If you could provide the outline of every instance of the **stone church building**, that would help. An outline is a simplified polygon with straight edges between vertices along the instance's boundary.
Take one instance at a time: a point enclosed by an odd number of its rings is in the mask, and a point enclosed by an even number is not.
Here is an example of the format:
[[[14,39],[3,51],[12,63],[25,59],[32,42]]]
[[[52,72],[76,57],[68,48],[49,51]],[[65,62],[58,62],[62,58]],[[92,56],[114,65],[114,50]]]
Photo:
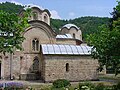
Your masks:
[[[56,34],[50,26],[50,13],[47,9],[43,10],[42,10],[37,7],[32,7],[32,16],[31,16],[29,21],[30,27],[25,30],[24,35],[25,39],[23,43],[22,44],[24,50],[22,51],[16,50],[14,54],[10,55],[8,54],[5,56],[1,54],[0,57],[0,75],[1,79],[10,79],[31,80],[41,80],[45,82],[51,82],[57,79],[66,79],[72,81],[89,80],[93,80],[97,79],[97,77],[98,71],[97,73],[98,64],[97,60],[93,60],[90,55],[91,55],[91,47],[87,46],[87,44],[83,44],[82,41],[82,33],[80,29],[80,28],[73,24],[67,24],[62,27],[61,27],[59,36]],[[22,15],[24,11],[20,12],[21,17]]]

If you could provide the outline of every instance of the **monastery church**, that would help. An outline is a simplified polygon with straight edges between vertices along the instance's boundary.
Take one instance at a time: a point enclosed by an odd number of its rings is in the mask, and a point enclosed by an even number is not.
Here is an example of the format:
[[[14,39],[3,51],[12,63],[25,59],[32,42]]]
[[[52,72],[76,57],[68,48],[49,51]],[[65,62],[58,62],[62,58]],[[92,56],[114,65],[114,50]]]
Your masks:
[[[24,31],[24,35],[25,39],[23,43],[22,44],[24,50],[22,51],[16,50],[14,54],[10,55],[8,54],[5,56],[1,54],[0,57],[0,75],[1,79],[9,79],[30,80],[41,80],[44,82],[51,82],[57,79],[66,79],[70,81],[91,80],[95,80],[97,79],[98,71],[97,71],[99,64],[98,66],[98,61],[91,58],[91,47],[87,46],[87,44],[83,44],[82,41],[82,33],[80,29],[80,28],[73,24],[67,24],[62,27],[61,27],[59,36],[56,34],[50,26],[50,18],[51,14],[50,13],[47,9],[43,10],[37,7],[31,7],[32,13],[33,13],[29,21],[30,26]],[[24,11],[20,12],[20,16],[22,16]]]

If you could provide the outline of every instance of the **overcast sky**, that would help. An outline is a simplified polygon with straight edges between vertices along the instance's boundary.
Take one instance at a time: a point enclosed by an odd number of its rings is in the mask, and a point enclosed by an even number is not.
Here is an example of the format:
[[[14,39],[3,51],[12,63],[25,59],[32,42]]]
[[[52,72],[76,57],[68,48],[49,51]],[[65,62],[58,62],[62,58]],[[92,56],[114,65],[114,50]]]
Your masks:
[[[43,9],[47,9],[51,12],[52,16],[51,16],[52,18],[63,19],[73,19],[78,17],[91,16],[107,17],[110,17],[110,12],[114,11],[113,10],[113,6],[114,8],[117,4],[116,0],[0,0],[0,2],[4,2],[6,1],[13,2],[17,4],[26,5],[30,4],[32,5],[36,5]]]

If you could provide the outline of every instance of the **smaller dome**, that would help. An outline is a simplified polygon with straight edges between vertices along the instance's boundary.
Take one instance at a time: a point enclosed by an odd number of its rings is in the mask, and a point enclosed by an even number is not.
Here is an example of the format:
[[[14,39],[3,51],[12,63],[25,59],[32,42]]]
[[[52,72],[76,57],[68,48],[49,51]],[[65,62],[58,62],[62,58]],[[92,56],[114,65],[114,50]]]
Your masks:
[[[79,30],[79,29],[76,25],[72,24],[67,24],[65,25],[61,28],[67,27],[65,28],[70,29],[72,27],[74,27]]]
[[[41,10],[45,10],[43,8],[37,5],[31,4],[27,4],[29,5],[25,5],[27,6],[23,9],[26,10],[28,8],[37,8]]]

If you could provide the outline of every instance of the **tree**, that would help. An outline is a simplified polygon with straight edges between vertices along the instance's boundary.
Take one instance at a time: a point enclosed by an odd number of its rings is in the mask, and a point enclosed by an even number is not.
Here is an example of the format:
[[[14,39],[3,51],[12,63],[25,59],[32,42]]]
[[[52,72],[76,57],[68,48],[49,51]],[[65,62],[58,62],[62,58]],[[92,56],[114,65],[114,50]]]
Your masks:
[[[100,71],[101,71],[103,66],[106,65],[106,67],[112,67],[114,70],[116,76],[120,70],[120,2],[117,3],[119,4],[115,7],[113,12],[112,13],[113,17],[111,18],[110,25],[104,26],[101,27],[96,34],[92,34],[88,36],[87,41],[90,44],[88,45],[92,45],[93,46],[92,53],[93,58],[98,59],[98,60],[100,64]]]
[[[86,16],[87,17],[74,18],[76,19],[68,20],[63,20],[55,19],[51,19],[51,27],[56,31],[54,32],[61,33],[59,32],[59,28],[60,28],[64,25],[70,23],[77,25],[79,27],[80,27],[81,30],[83,35],[81,36],[83,36],[83,40],[87,41],[86,40],[87,35],[91,34],[92,33],[96,33],[98,29],[98,26],[104,25],[108,24],[110,18],[106,17],[100,17]]]
[[[21,17],[14,13],[10,13],[0,10],[0,54],[1,52],[5,54],[6,52],[11,53],[13,53],[15,49],[19,49],[20,50],[22,49],[21,44],[23,41],[24,40],[23,33],[26,27],[27,28],[29,26],[28,22],[28,11],[31,11],[29,10],[26,11],[27,13],[24,14],[24,17]]]
[[[92,33],[96,33],[98,29],[98,26],[105,24],[107,24],[109,20],[109,18],[107,17],[99,17],[89,16],[85,16],[87,17],[83,17],[67,20],[53,19],[51,18],[50,22],[51,20],[51,26],[53,30],[57,33],[60,33],[59,28],[60,28],[64,25],[70,23],[72,23],[78,26],[82,30],[82,34],[83,40],[86,40],[86,36]],[[11,13],[19,13],[21,9],[25,8],[24,7],[24,6],[13,4],[15,3],[7,2],[3,2],[5,3],[0,3],[0,10],[1,10]]]
[[[1,3],[0,4],[0,10],[1,10],[11,13],[18,13],[25,7],[23,6],[14,4],[16,3],[7,2],[3,2]]]

